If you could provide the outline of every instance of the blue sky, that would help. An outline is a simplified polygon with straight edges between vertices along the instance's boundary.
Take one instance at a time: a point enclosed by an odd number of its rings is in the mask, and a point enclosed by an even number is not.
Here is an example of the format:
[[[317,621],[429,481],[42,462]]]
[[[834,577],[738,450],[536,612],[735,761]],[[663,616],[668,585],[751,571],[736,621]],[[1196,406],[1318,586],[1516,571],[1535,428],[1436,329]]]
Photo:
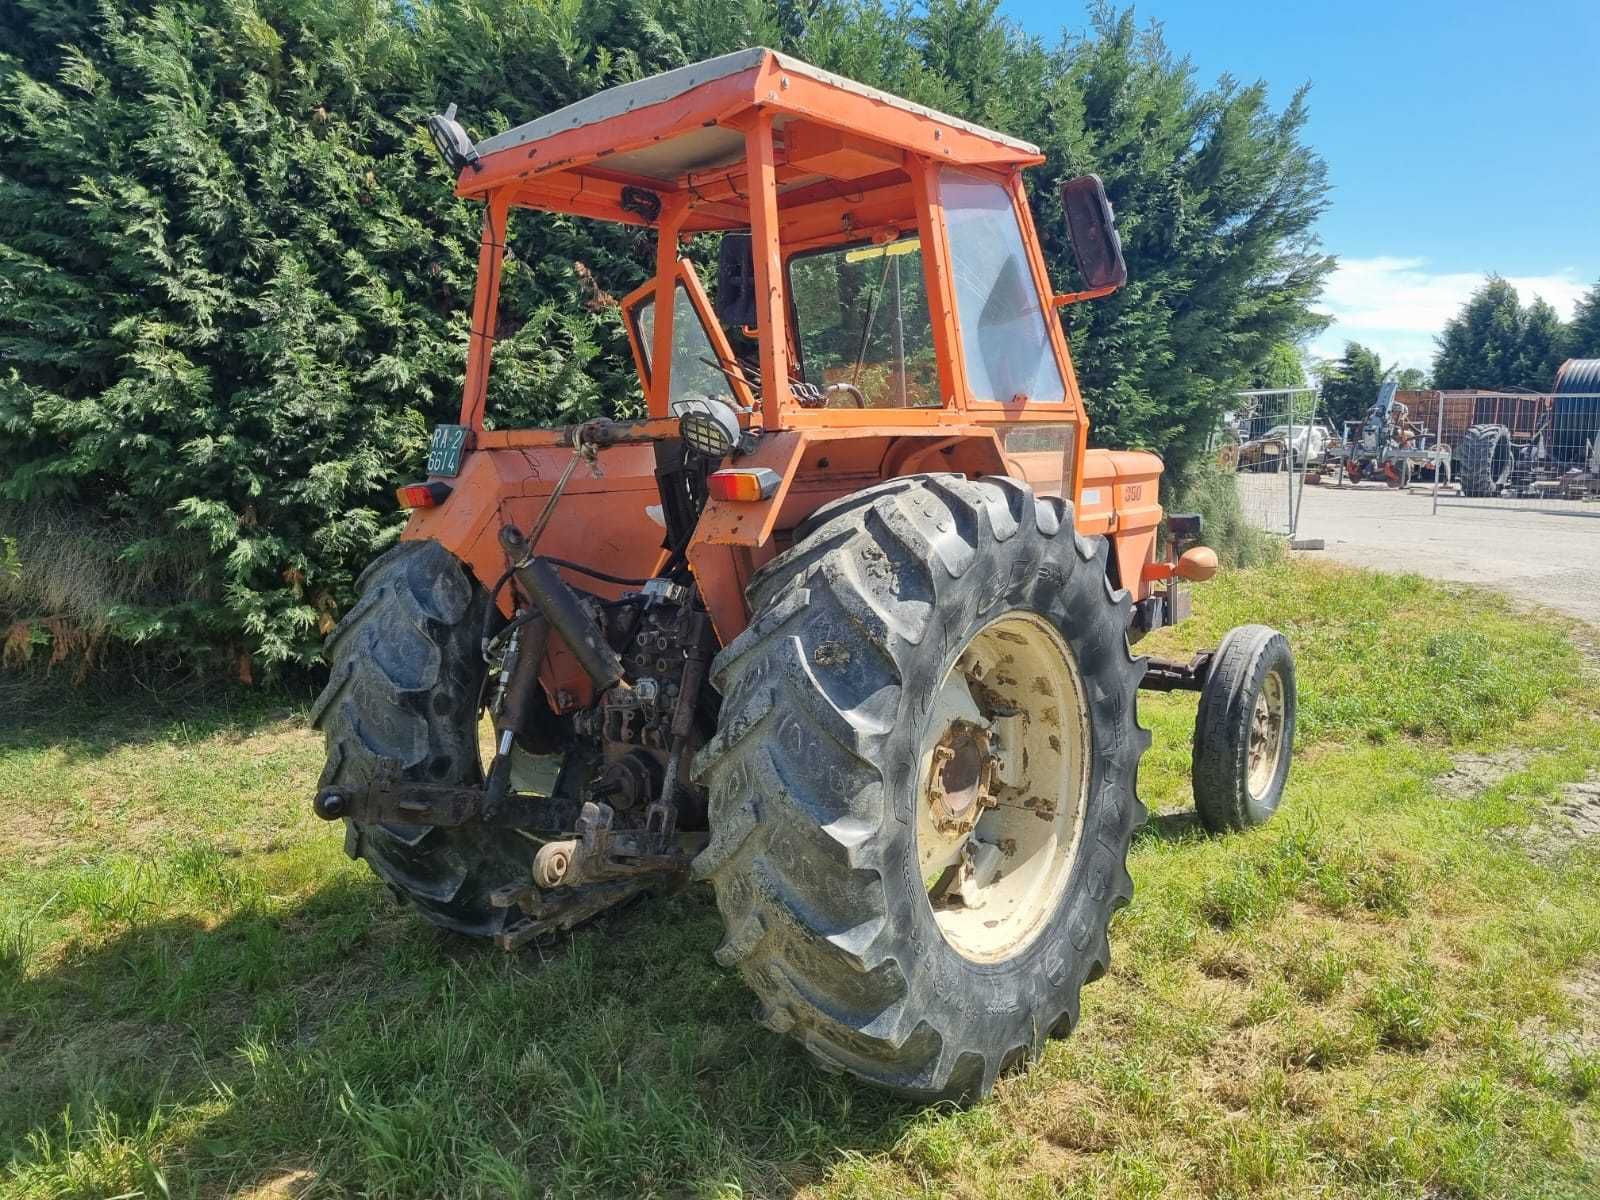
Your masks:
[[[1337,355],[1347,338],[1361,341],[1402,366],[1429,366],[1435,334],[1487,272],[1496,271],[1516,282],[1525,299],[1539,292],[1567,317],[1580,292],[1600,278],[1600,0],[1529,0],[1525,3],[1349,0],[1342,4],[1247,1],[1219,5],[1155,0],[1135,6],[1139,22],[1160,21],[1173,52],[1190,58],[1204,83],[1227,71],[1245,82],[1264,78],[1279,106],[1302,81],[1312,83],[1307,139],[1327,160],[1334,194],[1319,231],[1326,250],[1342,260],[1321,305],[1337,322],[1311,345],[1314,354]],[[1089,26],[1085,4],[1003,0],[1003,10],[1023,28],[1053,41],[1061,27],[1079,34]]]

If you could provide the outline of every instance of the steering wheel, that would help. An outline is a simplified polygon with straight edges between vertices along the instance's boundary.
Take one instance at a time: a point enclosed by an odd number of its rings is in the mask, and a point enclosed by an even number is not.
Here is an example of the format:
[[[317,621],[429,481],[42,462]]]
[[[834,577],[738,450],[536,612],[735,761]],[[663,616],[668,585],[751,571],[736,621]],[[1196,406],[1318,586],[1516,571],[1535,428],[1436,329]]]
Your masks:
[[[833,407],[833,397],[841,394],[852,401],[852,406],[858,409],[866,408],[864,395],[858,387],[851,383],[841,381],[828,384],[823,390],[829,407]]]

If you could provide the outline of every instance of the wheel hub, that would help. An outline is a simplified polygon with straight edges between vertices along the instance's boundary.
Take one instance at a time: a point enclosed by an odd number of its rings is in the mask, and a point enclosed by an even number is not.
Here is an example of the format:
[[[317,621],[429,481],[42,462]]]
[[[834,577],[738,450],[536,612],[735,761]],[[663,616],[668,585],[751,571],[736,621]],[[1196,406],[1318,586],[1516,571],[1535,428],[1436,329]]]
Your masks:
[[[1249,733],[1247,786],[1252,797],[1258,799],[1270,789],[1277,772],[1283,748],[1283,732],[1285,717],[1285,694],[1283,681],[1275,670],[1264,680],[1253,710]]]
[[[965,718],[955,718],[934,748],[926,801],[933,811],[935,824],[940,830],[951,834],[968,832],[974,827],[982,810],[994,804],[991,787],[997,757],[991,750],[991,731],[988,726]]]
[[[923,745],[921,787],[917,795],[917,853],[924,883],[939,931],[958,952],[975,961],[1000,961],[1016,953],[1037,934],[1065,887],[1081,836],[1088,777],[1087,705],[1075,661],[1059,631],[1037,614],[1014,610],[980,628],[953,663],[933,700]]]

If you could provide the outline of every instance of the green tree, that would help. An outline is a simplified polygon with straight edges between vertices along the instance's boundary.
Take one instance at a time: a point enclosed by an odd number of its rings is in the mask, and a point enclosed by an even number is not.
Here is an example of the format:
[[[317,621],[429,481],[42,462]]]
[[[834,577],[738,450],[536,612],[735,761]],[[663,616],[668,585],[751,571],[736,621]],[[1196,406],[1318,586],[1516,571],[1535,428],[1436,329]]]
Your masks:
[[[296,0],[95,6],[38,0],[0,10],[0,318],[0,518],[23,532],[30,573],[0,598],[0,616],[22,621],[61,617],[59,596],[85,590],[56,574],[82,558],[50,552],[62,537],[101,547],[110,530],[114,563],[142,569],[106,573],[103,553],[87,637],[230,645],[268,662],[310,659],[362,566],[399,529],[389,488],[418,469],[428,426],[452,415],[459,400],[481,212],[458,200],[419,123],[445,96],[458,100],[478,136],[626,79],[676,66],[750,35],[740,3],[697,5],[697,19],[718,29],[714,43],[692,26],[668,36],[656,5],[619,3],[558,10],[507,0],[402,7]],[[643,280],[652,247],[640,231],[556,218],[517,221],[505,282],[490,408],[504,420],[559,421],[636,407],[636,391],[617,314],[587,306],[579,262],[617,291]]]
[[[1178,480],[1252,371],[1283,342],[1303,340],[1327,324],[1309,308],[1334,262],[1317,250],[1310,228],[1327,203],[1326,166],[1302,141],[1308,94],[1301,88],[1282,112],[1271,111],[1262,81],[1244,85],[1226,76],[1210,89],[1199,87],[1188,62],[1171,54],[1156,27],[1139,31],[1130,12],[1099,11],[1094,39],[1069,46],[1064,77],[1047,91],[1051,108],[1040,141],[1051,161],[1030,180],[1046,247],[1057,264],[1069,261],[1057,193],[1062,179],[1091,170],[1103,175],[1116,208],[1130,272],[1130,284],[1110,299],[1066,309],[1066,321],[1100,445],[1143,445],[1162,451]]]
[[[1568,331],[1553,306],[1540,297],[1536,297],[1524,310],[1515,371],[1516,385],[1546,392],[1552,387],[1556,371],[1567,356]]]
[[[1426,372],[1420,368],[1411,367],[1400,370],[1397,375],[1397,382],[1400,390],[1418,390],[1425,389],[1431,386]]]
[[[1307,382],[1301,352],[1295,344],[1284,341],[1274,345],[1263,360],[1249,373],[1248,386],[1253,389],[1293,389],[1305,387]]]
[[[450,99],[478,138],[611,86],[744,45],[776,43],[815,63],[1041,143],[1050,161],[1028,179],[1054,275],[1067,285],[1071,261],[1057,194],[1064,177],[1098,170],[1118,207],[1132,281],[1121,294],[1065,314],[1099,443],[1157,447],[1180,476],[1222,411],[1278,348],[1322,327],[1310,307],[1331,265],[1309,232],[1326,202],[1325,166],[1304,141],[1305,91],[1274,112],[1264,83],[1201,85],[1154,28],[1137,29],[1131,13],[1098,9],[1090,35],[1047,45],[1016,30],[989,0],[928,0],[922,7],[874,0],[606,0],[574,5],[512,0],[377,0],[29,0],[0,7],[0,417],[0,534],[17,537],[23,583],[0,590],[0,621],[61,619],[61,595],[93,596],[71,615],[98,637],[221,646],[269,662],[310,661],[361,568],[399,529],[388,489],[418,468],[428,427],[454,412],[460,394],[480,211],[458,201],[419,124]],[[652,260],[647,232],[532,214],[514,220],[489,408],[504,422],[552,422],[637,410],[639,400],[619,320],[588,281],[619,295],[643,280]],[[95,588],[66,579],[66,543],[100,547]]]
[[[1524,308],[1515,288],[1501,276],[1491,275],[1449,323],[1437,340],[1438,349],[1432,370],[1434,386],[1444,389],[1468,388],[1548,390],[1571,337],[1553,308],[1540,297]]]
[[[1388,372],[1377,353],[1359,343],[1347,342],[1342,357],[1325,364],[1320,377],[1324,414],[1336,430],[1342,429],[1343,421],[1363,419],[1376,400],[1378,392]]]
[[[1578,303],[1572,320],[1568,325],[1565,349],[1566,357],[1583,358],[1600,358],[1600,282],[1597,282]]]

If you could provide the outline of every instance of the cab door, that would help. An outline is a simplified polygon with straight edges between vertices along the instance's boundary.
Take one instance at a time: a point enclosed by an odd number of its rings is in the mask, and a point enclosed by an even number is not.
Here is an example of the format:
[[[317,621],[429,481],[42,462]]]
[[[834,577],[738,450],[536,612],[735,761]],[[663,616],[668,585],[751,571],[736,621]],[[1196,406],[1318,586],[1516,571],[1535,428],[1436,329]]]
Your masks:
[[[691,262],[679,257],[676,265],[675,304],[670,315],[672,352],[668,411],[651,416],[675,416],[682,401],[713,396],[729,400],[738,408],[749,411],[755,404],[752,382],[737,362],[722,328],[712,317],[711,307]],[[624,298],[622,305],[628,337],[644,395],[650,396],[655,323],[656,279],[652,279]]]

